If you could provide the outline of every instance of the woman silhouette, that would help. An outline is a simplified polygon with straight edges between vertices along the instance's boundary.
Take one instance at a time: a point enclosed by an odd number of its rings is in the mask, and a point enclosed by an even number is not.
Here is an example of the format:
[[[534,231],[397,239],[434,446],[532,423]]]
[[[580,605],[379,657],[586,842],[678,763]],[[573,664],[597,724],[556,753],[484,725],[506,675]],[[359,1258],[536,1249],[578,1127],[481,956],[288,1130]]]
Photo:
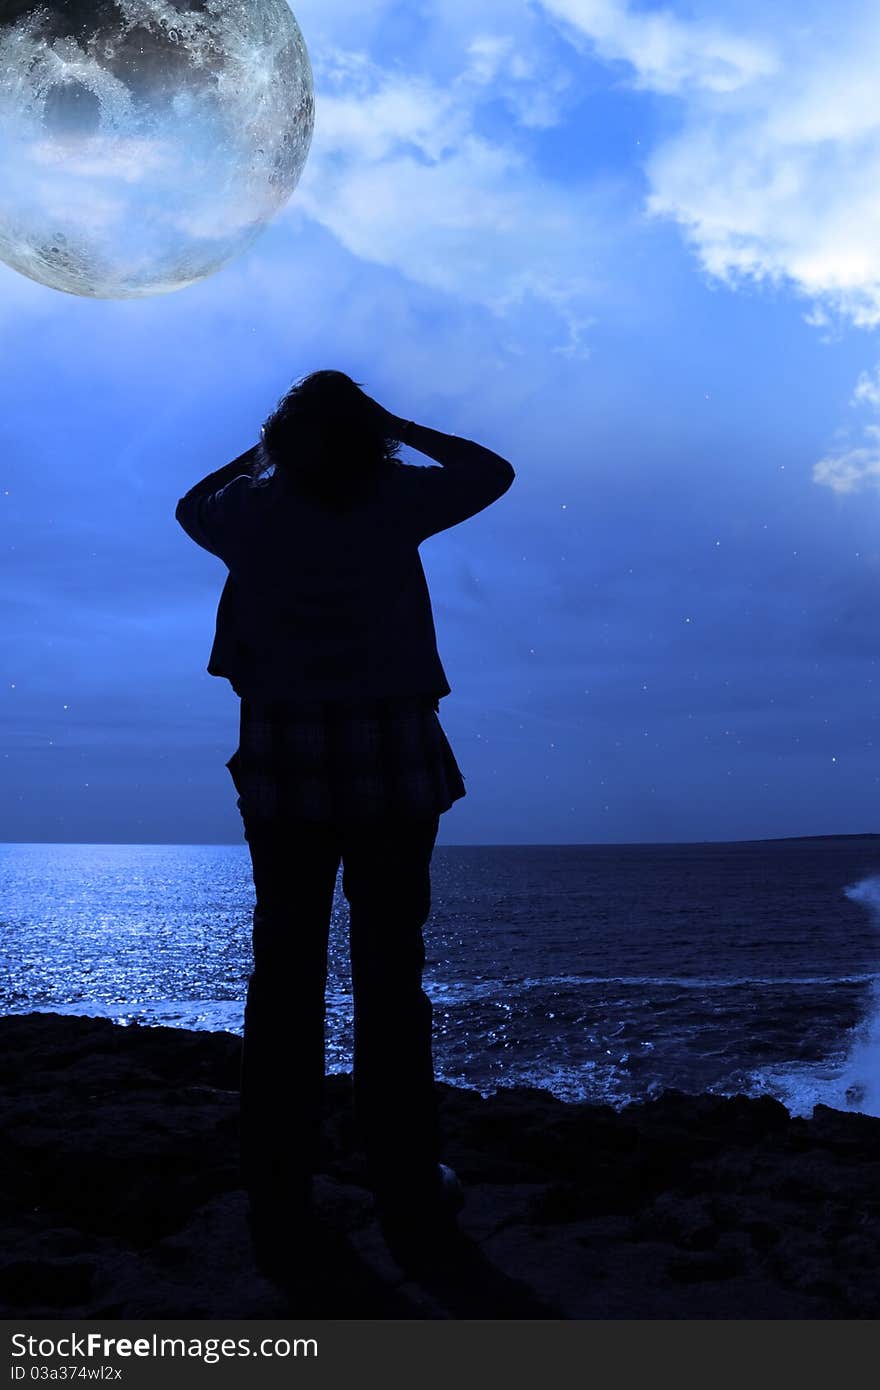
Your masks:
[[[473,442],[406,421],[385,411],[342,372],[318,371],[295,383],[263,425],[260,444],[200,482],[179,501],[175,517],[193,540],[223,560],[228,568],[208,671],[228,679],[241,700],[239,746],[227,764],[236,788],[254,877],[253,968],[247,991],[241,1073],[241,1167],[256,1255],[267,1273],[286,1267],[311,1225],[311,1193],[322,1123],[328,933],[337,872],[349,907],[354,1016],[353,1090],[356,1121],[386,1239],[399,1258],[448,1230],[460,1192],[454,1173],[442,1163],[432,1056],[432,1009],[421,983],[425,956],[422,930],[430,909],[430,863],[441,814],[466,791],[438,717],[439,700],[451,691],[437,649],[430,599],[418,551],[423,540],[483,510],[510,488],[515,472],[506,459]],[[428,468],[404,464],[397,457],[401,440],[443,466]]]

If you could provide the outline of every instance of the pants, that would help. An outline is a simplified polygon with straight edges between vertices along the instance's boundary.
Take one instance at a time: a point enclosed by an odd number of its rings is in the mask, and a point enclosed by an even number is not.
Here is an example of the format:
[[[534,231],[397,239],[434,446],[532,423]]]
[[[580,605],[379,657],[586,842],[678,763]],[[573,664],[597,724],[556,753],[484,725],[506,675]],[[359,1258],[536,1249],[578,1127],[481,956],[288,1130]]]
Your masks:
[[[390,1201],[435,1179],[440,1147],[432,1052],[432,1006],[421,985],[425,954],[422,929],[430,910],[430,864],[440,817],[335,825],[298,819],[282,822],[243,819],[253,867],[256,901],[253,920],[253,970],[248,983],[241,1071],[241,1176],[253,1202],[286,1203],[308,1199],[321,1138],[325,1057],[325,995],[329,928],[337,869],[343,863],[342,888],[350,908],[350,944],[354,1006],[353,1096],[356,1124],[375,1194]]]

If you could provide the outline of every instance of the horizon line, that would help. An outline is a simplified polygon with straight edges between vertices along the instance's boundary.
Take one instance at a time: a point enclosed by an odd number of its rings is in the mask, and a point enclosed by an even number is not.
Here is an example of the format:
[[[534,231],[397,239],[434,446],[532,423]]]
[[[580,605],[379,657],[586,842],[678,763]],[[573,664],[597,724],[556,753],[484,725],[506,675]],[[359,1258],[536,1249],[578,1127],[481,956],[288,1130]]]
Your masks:
[[[452,848],[603,848],[655,847],[756,844],[825,840],[853,840],[880,839],[880,832],[833,832],[798,835],[745,837],[730,839],[609,841],[525,841],[437,842],[435,849]],[[61,847],[79,846],[98,848],[112,847],[247,848],[246,840],[239,841],[208,841],[190,842],[173,840],[153,841],[86,841],[22,840],[0,841],[0,847],[23,845]]]

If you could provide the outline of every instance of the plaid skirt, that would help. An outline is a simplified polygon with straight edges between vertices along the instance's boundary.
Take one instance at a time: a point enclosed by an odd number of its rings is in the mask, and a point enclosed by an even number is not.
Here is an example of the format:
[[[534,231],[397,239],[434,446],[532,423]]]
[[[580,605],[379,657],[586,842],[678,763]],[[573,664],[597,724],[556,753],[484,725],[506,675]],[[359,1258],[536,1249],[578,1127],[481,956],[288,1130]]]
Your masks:
[[[339,699],[311,702],[241,699],[239,747],[226,764],[238,794],[238,806],[245,821],[296,817],[319,821],[370,820],[393,816],[429,817],[441,814],[466,793],[463,778],[438,717],[438,701],[424,696],[388,699]]]

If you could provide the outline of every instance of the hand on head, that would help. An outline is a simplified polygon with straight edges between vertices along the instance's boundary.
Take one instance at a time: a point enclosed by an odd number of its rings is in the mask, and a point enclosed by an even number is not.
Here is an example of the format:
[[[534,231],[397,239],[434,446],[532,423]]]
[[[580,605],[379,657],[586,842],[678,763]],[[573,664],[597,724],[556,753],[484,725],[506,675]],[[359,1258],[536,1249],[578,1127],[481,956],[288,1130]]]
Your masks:
[[[376,415],[383,433],[393,439],[399,439],[407,422],[401,417],[394,415],[365,393],[361,392],[365,400]]]

